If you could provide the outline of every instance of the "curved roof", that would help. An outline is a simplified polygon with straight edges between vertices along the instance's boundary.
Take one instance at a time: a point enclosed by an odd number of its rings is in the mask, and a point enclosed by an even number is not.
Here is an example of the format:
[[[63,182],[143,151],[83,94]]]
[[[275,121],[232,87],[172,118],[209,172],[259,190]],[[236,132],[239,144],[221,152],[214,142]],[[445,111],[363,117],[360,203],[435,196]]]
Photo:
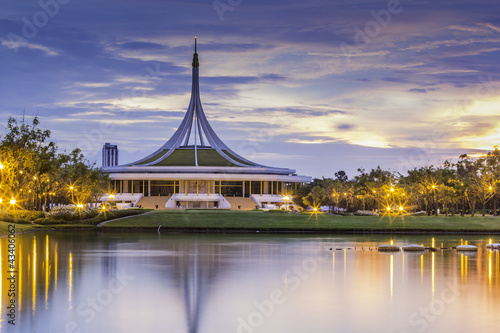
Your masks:
[[[185,166],[186,172],[193,167],[209,172],[219,173],[223,170],[230,173],[242,173],[294,175],[295,171],[291,169],[270,167],[253,162],[239,155],[230,149],[217,135],[207,120],[201,102],[199,84],[199,64],[197,50],[197,43],[195,38],[195,49],[192,66],[192,89],[190,102],[186,113],[179,127],[173,135],[166,143],[153,153],[132,163],[111,167],[103,168],[107,172],[149,172],[167,173],[174,170],[178,172]]]

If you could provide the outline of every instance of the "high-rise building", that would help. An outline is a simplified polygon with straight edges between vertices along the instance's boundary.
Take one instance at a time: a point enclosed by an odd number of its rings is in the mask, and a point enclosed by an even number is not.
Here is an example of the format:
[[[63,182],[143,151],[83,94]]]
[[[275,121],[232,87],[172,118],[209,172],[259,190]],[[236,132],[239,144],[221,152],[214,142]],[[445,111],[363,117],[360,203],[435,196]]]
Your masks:
[[[105,145],[103,145],[102,152],[102,166],[104,167],[117,166],[118,164],[118,149],[117,145],[112,145],[109,143],[105,143]]]

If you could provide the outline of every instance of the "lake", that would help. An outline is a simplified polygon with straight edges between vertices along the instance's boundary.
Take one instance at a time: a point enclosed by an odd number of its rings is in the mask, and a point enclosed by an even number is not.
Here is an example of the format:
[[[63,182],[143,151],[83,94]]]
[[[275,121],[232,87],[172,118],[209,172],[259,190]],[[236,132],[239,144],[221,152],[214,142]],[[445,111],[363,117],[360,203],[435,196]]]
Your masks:
[[[475,331],[492,332],[498,330],[500,303],[500,251],[484,249],[491,237],[476,235],[424,235],[341,235],[225,234],[51,232],[16,235],[15,296],[9,295],[10,284],[8,276],[7,238],[0,238],[1,277],[0,282],[1,313],[0,332],[41,332],[46,333],[81,332],[173,332],[177,333],[212,332],[344,332],[458,332]],[[400,246],[413,243],[448,248],[467,242],[480,247],[477,253],[461,253],[451,249],[416,253],[382,253],[374,250],[378,245],[391,242]],[[15,326],[8,324],[11,298],[15,301]]]

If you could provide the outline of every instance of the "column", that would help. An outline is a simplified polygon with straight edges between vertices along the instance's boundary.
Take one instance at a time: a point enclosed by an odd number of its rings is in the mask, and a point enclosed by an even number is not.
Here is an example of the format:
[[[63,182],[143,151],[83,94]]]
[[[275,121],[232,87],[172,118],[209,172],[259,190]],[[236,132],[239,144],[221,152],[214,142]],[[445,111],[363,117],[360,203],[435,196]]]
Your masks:
[[[245,181],[242,181],[242,197],[245,197]]]
[[[151,195],[151,180],[148,180],[148,197],[152,196]]]

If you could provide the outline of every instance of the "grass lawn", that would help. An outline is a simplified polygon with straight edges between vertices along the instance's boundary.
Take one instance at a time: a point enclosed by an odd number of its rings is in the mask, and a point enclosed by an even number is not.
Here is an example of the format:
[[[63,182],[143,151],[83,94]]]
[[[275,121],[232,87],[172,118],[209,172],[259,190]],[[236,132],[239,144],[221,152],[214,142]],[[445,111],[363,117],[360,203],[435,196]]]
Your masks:
[[[110,222],[102,226],[103,229],[124,228],[157,228],[161,225],[164,229],[181,230],[207,230],[220,231],[224,230],[297,231],[368,232],[372,231],[379,232],[431,232],[435,231],[440,232],[500,232],[500,217],[485,216],[466,217],[454,216],[425,216],[413,217],[407,216],[403,217],[397,216],[390,217],[358,216],[339,216],[327,214],[295,213],[271,213],[255,211],[215,211],[209,210],[168,211],[164,210],[148,214]]]
[[[34,230],[47,230],[48,228],[44,226],[39,225],[27,224],[15,224],[15,227],[16,233]],[[0,236],[8,235],[9,234],[9,230],[8,225],[12,224],[14,223],[8,222],[0,221]]]

